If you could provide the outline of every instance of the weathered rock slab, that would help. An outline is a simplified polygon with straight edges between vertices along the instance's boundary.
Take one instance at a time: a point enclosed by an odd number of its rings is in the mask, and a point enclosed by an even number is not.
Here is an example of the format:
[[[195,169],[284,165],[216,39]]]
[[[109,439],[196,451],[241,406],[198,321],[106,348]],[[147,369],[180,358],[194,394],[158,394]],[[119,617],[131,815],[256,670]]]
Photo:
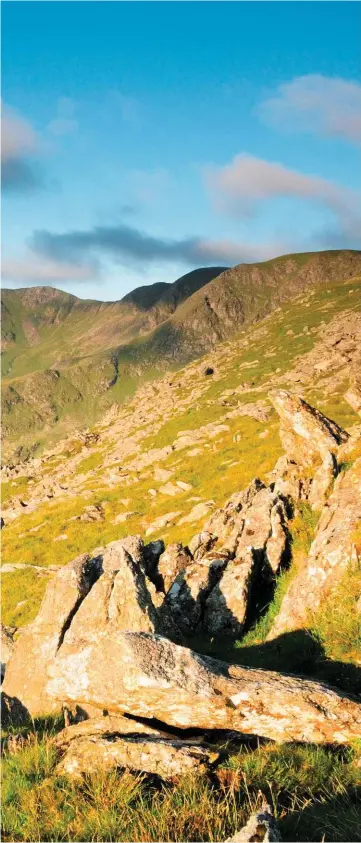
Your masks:
[[[91,705],[100,706],[111,714],[128,712],[136,717],[156,718],[166,724],[182,728],[230,729],[247,734],[255,734],[279,741],[295,740],[319,743],[346,743],[351,739],[361,736],[361,705],[320,683],[277,673],[234,666],[193,652],[156,635],[113,631],[100,633],[97,640],[74,644],[68,636],[50,667],[46,693],[58,707],[63,703],[77,703],[81,706]]]
[[[72,740],[66,752],[56,768],[59,775],[67,775],[74,778],[78,778],[98,770],[108,770],[114,768],[124,768],[158,775],[163,779],[170,779],[190,773],[203,774],[218,760],[219,754],[207,748],[188,744],[184,741],[175,738],[166,740],[155,736],[145,734],[123,737],[111,735],[104,737],[95,736],[89,737],[79,737]]]

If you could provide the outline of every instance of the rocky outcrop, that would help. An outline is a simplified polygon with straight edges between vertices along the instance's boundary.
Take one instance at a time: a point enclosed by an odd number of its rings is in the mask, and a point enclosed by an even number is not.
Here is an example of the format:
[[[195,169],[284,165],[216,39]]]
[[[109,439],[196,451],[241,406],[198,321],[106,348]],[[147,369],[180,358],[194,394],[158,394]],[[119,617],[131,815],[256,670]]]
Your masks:
[[[159,580],[159,588],[166,593],[170,588],[177,576],[185,571],[186,569],[193,560],[190,551],[182,546],[180,543],[175,543],[168,546],[164,553],[160,556],[157,569]]]
[[[313,509],[319,509],[324,505],[331,490],[333,481],[337,474],[337,456],[339,447],[349,439],[349,434],[336,423],[299,397],[283,390],[275,390],[268,394],[280,418],[280,437],[285,453],[278,462],[272,475],[275,481],[275,490],[294,499],[308,500]]]
[[[112,629],[158,633],[180,641],[180,634],[165,607],[158,613],[155,585],[146,576],[143,569],[145,562],[143,541],[138,536],[130,536],[125,539],[110,544],[104,549],[99,549],[93,557],[86,555],[79,557],[58,571],[49,584],[37,618],[19,635],[4,683],[4,689],[9,696],[18,698],[33,716],[52,709],[52,702],[45,693],[49,665],[60,648],[68,629],[75,647],[87,641],[96,641],[101,633]]]
[[[282,603],[281,608],[270,633],[272,638],[288,630],[306,626],[312,621],[312,615],[316,613],[331,591],[336,589],[351,560],[358,552],[355,543],[356,530],[361,525],[361,457],[346,471],[341,473],[336,479],[333,491],[322,511],[314,540],[307,559],[295,576]]]
[[[271,808],[266,802],[261,809],[252,814],[247,823],[242,829],[230,838],[227,839],[226,843],[249,843],[252,841],[259,841],[259,843],[276,843],[282,839],[278,829]]]
[[[361,706],[324,685],[315,682],[267,671],[243,668],[200,655],[156,635],[102,631],[94,641],[74,642],[69,630],[60,649],[49,668],[49,679],[45,691],[58,707],[63,703],[77,703],[86,710],[87,705],[99,706],[111,713],[128,713],[137,718],[154,718],[170,726],[181,728],[230,729],[247,734],[255,734],[279,741],[292,740],[334,743],[344,743],[355,737],[361,737]]]
[[[297,462],[306,465],[312,465],[312,461],[319,457],[323,458],[329,453],[337,453],[338,446],[348,438],[348,434],[335,422],[325,416],[321,412],[310,405],[300,397],[283,390],[270,391],[269,396],[280,418],[280,436],[283,447],[289,459],[293,459]]]
[[[190,544],[195,560],[175,581],[169,590],[166,599],[173,617],[186,636],[200,631],[211,635],[227,635],[235,637],[242,633],[250,605],[252,588],[277,573],[288,557],[289,536],[287,527],[288,515],[285,503],[282,497],[274,491],[272,486],[267,487],[256,478],[245,491],[232,496],[225,506],[214,513],[206,524],[203,532],[195,537]]]
[[[6,695],[17,700],[33,715],[56,708],[56,704],[45,693],[48,666],[54,658],[63,641],[65,633],[80,606],[101,573],[101,557],[83,554],[61,569],[49,583],[39,612],[35,620],[21,631],[15,645],[12,656],[8,664],[3,689]]]

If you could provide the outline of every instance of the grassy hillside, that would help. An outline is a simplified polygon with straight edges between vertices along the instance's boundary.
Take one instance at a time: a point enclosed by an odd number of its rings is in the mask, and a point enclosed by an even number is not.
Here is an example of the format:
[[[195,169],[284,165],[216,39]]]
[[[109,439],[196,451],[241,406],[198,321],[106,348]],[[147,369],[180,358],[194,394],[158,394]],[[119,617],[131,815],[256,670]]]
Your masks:
[[[9,473],[3,485],[4,516],[2,594],[4,623],[22,626],[35,617],[52,571],[76,556],[131,533],[140,533],[144,538],[186,542],[199,530],[210,513],[257,476],[265,480],[282,452],[278,419],[267,397],[269,389],[278,386],[296,391],[330,417],[351,430],[360,420],[343,398],[350,373],[349,356],[360,343],[361,271],[352,258],[328,269],[329,275],[319,269],[317,259],[305,257],[293,279],[303,287],[289,297],[277,287],[277,266],[266,272],[265,289],[260,279],[253,301],[257,303],[257,324],[240,326],[202,357],[151,383],[143,383],[134,396],[92,426],[87,440],[74,434],[43,455]],[[202,780],[191,777],[165,785],[141,775],[90,772],[82,783],[71,783],[54,771],[58,758],[50,736],[62,726],[61,722],[37,721],[27,731],[26,744],[14,755],[5,756],[3,780],[3,840],[224,840],[241,827],[264,793],[273,809],[284,841],[360,841],[360,746],[341,748],[290,744],[278,745],[268,741],[244,741],[212,777]],[[209,652],[241,664],[309,675],[355,693],[360,691],[360,631],[354,607],[360,592],[360,571],[350,567],[331,603],[314,618],[312,627],[266,642],[266,637],[296,564],[307,554],[319,516],[301,504],[290,525],[294,560],[290,569],[280,576],[273,598],[263,609],[261,620],[238,642],[192,641],[198,651]],[[262,294],[277,288],[278,306],[261,319]],[[150,356],[161,334],[160,328],[135,346],[145,345]],[[186,332],[186,306],[195,315],[191,298],[176,311]],[[226,273],[236,292],[243,283],[241,267],[236,276]],[[173,495],[165,486],[167,477],[171,484],[184,483]],[[222,293],[213,290],[221,275],[207,294],[212,302]],[[96,520],[86,520],[90,506],[97,509]]]
[[[129,533],[143,533],[160,518],[172,514],[167,523],[154,529],[150,537],[187,542],[201,524],[202,518],[178,524],[199,503],[220,506],[234,492],[245,487],[256,474],[264,480],[282,452],[278,432],[278,419],[267,398],[268,390],[276,385],[297,390],[329,416],[346,428],[357,422],[357,417],[343,398],[348,383],[349,366],[337,350],[350,345],[351,337],[360,338],[359,326],[352,325],[360,313],[361,289],[360,276],[318,285],[283,305],[251,329],[238,332],[233,339],[219,344],[209,355],[153,383],[143,383],[135,396],[93,426],[94,441],[88,445],[76,433],[47,452],[41,462],[31,461],[2,484],[6,528],[3,534],[4,561],[27,566],[3,575],[4,623],[24,623],[37,609],[38,597],[33,601],[31,583],[36,583],[36,595],[46,583],[30,565],[40,565],[45,571],[50,564],[62,564],[81,553]],[[169,472],[172,481],[180,479],[191,487],[170,497],[159,490],[165,483],[155,477],[157,466]],[[72,519],[82,514],[88,505],[101,506],[102,519],[92,523]],[[7,510],[12,507],[20,514],[14,520],[8,519]],[[28,592],[25,603],[17,608],[25,584]],[[18,506],[19,499],[30,505],[28,510]],[[204,375],[206,367],[213,368],[214,375]],[[118,515],[126,519],[119,523]]]
[[[31,288],[27,290],[3,291],[5,345],[2,360],[3,382],[3,412],[5,440],[4,459],[8,458],[17,450],[19,433],[23,446],[31,450],[67,434],[74,425],[90,425],[114,403],[121,403],[132,395],[141,383],[159,377],[162,371],[175,369],[211,350],[220,342],[232,337],[240,328],[258,322],[285,301],[291,300],[303,290],[355,275],[361,268],[361,252],[335,251],[284,256],[264,263],[240,266],[221,272],[221,267],[198,270],[183,277],[171,285],[140,288],[120,302],[108,303],[81,300],[51,288]]]

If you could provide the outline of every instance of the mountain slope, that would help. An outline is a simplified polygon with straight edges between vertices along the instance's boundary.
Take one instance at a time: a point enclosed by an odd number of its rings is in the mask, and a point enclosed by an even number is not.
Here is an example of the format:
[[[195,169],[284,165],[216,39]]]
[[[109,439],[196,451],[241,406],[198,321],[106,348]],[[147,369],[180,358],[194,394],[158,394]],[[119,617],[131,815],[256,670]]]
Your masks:
[[[60,436],[75,425],[92,423],[110,404],[121,402],[135,391],[138,385],[202,355],[243,327],[258,321],[304,290],[361,274],[361,252],[336,251],[284,256],[268,262],[241,266],[222,272],[220,267],[188,273],[172,285],[138,289],[120,302],[108,303],[85,301],[49,288],[33,288],[28,290],[4,291],[3,302],[5,316],[3,326],[6,339],[3,361],[3,423],[6,440],[4,458],[8,457],[19,444],[31,447],[46,440],[55,426]]]

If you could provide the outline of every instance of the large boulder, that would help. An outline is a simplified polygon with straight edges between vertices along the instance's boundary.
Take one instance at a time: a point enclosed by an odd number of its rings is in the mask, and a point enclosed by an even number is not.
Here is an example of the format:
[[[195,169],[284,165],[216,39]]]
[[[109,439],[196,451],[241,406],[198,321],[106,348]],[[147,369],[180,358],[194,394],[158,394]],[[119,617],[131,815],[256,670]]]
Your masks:
[[[76,613],[72,624],[70,633],[74,642],[79,641],[97,639],[100,631],[114,628],[118,630],[144,632],[153,632],[179,638],[179,633],[164,610],[160,616],[156,603],[156,593],[155,586],[146,576],[143,569],[143,546],[138,537],[129,536],[125,539],[112,542],[105,548],[102,562],[103,572]]]
[[[326,600],[329,593],[336,588],[354,555],[356,530],[361,525],[361,457],[348,470],[339,474],[334,485],[334,489],[322,511],[315,536],[307,560],[295,575],[284,598],[278,615],[272,627],[269,637],[273,638],[286,631],[306,626],[312,622],[312,617]]]
[[[73,641],[70,628],[50,667],[46,692],[57,708],[63,703],[99,706],[111,713],[128,713],[139,718],[154,718],[168,725],[183,728],[228,729],[282,741],[294,740],[321,743],[345,743],[361,735],[361,705],[320,683],[273,672],[235,666],[192,652],[157,635],[120,632],[114,629],[100,631],[97,640]]]
[[[48,666],[54,658],[62,643],[65,634],[81,604],[100,575],[102,562],[101,556],[91,556],[83,554],[61,569],[49,583],[38,614],[35,620],[21,631],[7,666],[3,690],[8,697],[18,700],[32,716],[45,711],[50,712],[57,707],[53,699],[48,698],[45,692]]]
[[[158,612],[156,588],[144,573],[143,543],[138,536],[130,536],[125,539],[111,543],[95,557],[81,556],[59,570],[49,584],[37,618],[20,634],[7,670],[4,689],[9,696],[18,698],[33,716],[52,710],[53,701],[48,699],[45,690],[49,665],[60,648],[67,630],[75,647],[80,646],[86,641],[97,641],[100,634],[112,629],[130,631],[158,633],[177,640],[182,638],[165,606]]]

